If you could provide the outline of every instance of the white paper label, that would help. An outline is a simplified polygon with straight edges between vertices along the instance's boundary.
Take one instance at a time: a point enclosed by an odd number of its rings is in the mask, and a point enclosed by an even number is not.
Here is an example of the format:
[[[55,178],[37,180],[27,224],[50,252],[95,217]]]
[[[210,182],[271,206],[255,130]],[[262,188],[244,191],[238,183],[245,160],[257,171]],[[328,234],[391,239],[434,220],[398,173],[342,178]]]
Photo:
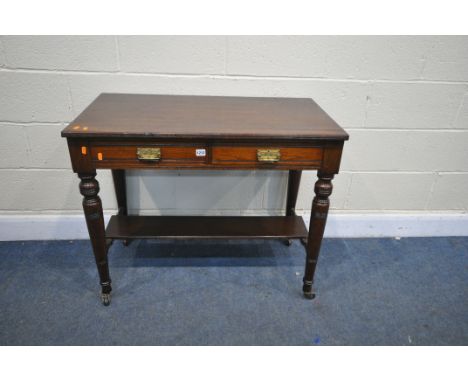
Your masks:
[[[202,157],[206,156],[206,149],[196,149],[196,156],[198,157]]]

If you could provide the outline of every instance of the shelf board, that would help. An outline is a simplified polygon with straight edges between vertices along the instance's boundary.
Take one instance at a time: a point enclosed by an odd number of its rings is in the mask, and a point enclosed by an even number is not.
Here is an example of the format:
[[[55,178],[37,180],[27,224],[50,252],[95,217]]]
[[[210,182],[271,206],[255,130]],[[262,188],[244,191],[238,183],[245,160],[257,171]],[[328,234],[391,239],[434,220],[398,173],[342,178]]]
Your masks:
[[[137,238],[141,239],[162,238],[186,239],[191,238],[238,239],[257,238],[306,238],[308,233],[302,217],[294,216],[254,216],[231,217],[225,216],[132,216],[112,215],[106,230],[106,238],[121,239]]]

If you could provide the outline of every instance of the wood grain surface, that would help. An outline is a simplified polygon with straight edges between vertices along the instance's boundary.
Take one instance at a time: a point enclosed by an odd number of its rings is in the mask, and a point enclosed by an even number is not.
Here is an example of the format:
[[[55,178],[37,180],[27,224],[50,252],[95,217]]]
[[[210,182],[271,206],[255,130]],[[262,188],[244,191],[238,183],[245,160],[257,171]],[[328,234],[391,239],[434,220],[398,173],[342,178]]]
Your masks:
[[[240,97],[190,96],[119,94],[101,94],[71,123],[62,132],[63,137],[149,137],[197,139],[209,138],[216,139],[224,138],[255,139],[273,138],[344,140],[348,139],[348,134],[311,99],[297,98],[262,98]]]

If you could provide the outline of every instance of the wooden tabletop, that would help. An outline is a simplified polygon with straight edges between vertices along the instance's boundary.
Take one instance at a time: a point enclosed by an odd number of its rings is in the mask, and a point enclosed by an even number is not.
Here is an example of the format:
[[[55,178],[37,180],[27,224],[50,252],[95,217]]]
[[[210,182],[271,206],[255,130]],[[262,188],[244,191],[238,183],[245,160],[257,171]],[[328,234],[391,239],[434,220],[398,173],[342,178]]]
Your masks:
[[[199,138],[216,139],[260,139],[265,138],[276,139],[310,139],[347,140],[349,135],[311,99],[299,98],[266,98],[162,95],[118,94],[101,94],[72,122],[62,132],[63,137],[107,138],[112,137],[146,138],[145,137],[195,139]]]

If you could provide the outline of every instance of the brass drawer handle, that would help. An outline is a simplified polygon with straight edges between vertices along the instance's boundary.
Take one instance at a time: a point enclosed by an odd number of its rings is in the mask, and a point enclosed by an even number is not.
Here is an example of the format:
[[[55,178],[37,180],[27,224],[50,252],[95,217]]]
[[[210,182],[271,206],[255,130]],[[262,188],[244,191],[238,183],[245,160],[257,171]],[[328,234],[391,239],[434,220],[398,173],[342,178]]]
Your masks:
[[[161,149],[159,148],[137,148],[137,156],[139,160],[152,161],[159,161],[161,158]]]
[[[280,149],[258,149],[257,152],[257,157],[258,161],[262,162],[266,162],[270,163],[274,162],[278,162],[281,158]]]

